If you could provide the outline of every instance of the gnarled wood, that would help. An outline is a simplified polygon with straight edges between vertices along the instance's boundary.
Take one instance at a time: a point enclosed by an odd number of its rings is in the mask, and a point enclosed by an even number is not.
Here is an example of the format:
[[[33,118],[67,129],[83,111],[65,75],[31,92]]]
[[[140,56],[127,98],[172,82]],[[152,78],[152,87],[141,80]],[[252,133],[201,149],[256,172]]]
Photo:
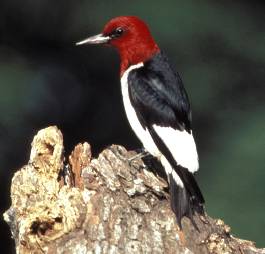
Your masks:
[[[131,164],[126,160],[137,153],[127,151],[123,147],[114,145],[101,152],[98,158],[91,158],[91,151],[88,143],[78,144],[70,156],[69,161],[73,174],[69,184],[64,185],[59,176],[67,163],[64,158],[63,149],[63,138],[61,132],[55,127],[49,127],[38,132],[33,141],[29,163],[16,172],[12,180],[11,191],[12,205],[9,210],[5,212],[4,218],[9,225],[16,244],[16,253],[138,253],[223,253],[248,254],[265,253],[265,249],[257,249],[252,242],[238,239],[230,235],[230,229],[223,221],[213,219],[208,216],[204,218],[194,217],[200,231],[196,230],[187,218],[183,220],[183,232],[179,231],[168,202],[167,183],[149,170],[140,159],[135,161]]]

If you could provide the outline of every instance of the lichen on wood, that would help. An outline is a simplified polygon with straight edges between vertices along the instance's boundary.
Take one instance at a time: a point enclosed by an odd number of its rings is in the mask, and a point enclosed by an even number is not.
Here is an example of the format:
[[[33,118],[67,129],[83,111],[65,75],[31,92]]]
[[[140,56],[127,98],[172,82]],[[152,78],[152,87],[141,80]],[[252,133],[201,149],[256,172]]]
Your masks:
[[[206,253],[227,253],[244,254],[265,253],[265,249],[257,249],[252,242],[234,238],[230,233],[230,228],[220,219],[216,220],[209,217],[202,218],[196,215],[194,219],[200,230],[195,229],[188,219],[183,219],[183,228],[181,232],[176,224],[175,217],[169,205],[166,181],[155,174],[139,159],[130,164],[128,159],[135,155],[135,152],[128,152],[124,147],[113,145],[107,148],[99,154],[98,158],[92,158],[90,145],[88,143],[78,144],[67,160],[64,156],[63,139],[62,133],[57,127],[53,126],[39,131],[33,140],[29,163],[16,172],[12,180],[11,191],[12,206],[4,214],[5,221],[9,224],[16,246],[17,253],[134,253]],[[61,179],[61,172],[66,168],[72,172],[68,184]]]

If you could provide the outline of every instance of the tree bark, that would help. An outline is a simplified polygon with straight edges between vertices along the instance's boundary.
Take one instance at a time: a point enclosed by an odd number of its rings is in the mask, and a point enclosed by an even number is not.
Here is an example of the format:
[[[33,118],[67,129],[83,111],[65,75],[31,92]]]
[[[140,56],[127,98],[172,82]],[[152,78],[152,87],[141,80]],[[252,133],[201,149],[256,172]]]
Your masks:
[[[52,126],[39,131],[33,140],[29,163],[16,172],[12,180],[11,191],[12,206],[4,213],[4,220],[9,224],[15,243],[17,253],[132,253],[194,253],[198,254],[215,253],[227,253],[244,254],[265,253],[265,249],[257,249],[252,242],[235,238],[230,233],[230,228],[221,219],[213,219],[208,216],[203,218],[196,215],[194,219],[200,231],[195,229],[188,219],[183,219],[183,231],[179,230],[173,213],[169,205],[166,181],[155,174],[139,158],[130,163],[128,159],[135,155],[135,152],[128,152],[124,147],[113,145],[101,152],[98,158],[92,158],[89,143],[78,144],[69,157],[68,161],[64,158],[63,137],[57,127]],[[60,175],[64,171],[64,178]]]

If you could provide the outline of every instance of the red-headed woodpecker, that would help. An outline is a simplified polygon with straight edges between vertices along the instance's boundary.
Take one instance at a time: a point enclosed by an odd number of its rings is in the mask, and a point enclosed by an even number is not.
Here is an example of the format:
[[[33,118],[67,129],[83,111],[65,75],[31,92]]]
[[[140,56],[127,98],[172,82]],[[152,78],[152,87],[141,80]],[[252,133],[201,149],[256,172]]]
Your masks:
[[[174,72],[165,54],[161,52],[158,46],[152,37],[146,24],[137,17],[131,16],[121,16],[113,19],[108,22],[104,28],[102,33],[88,38],[75,44],[108,44],[116,48],[120,54],[121,64],[120,72],[121,78],[121,87],[124,105],[128,120],[135,133],[140,140],[147,151],[159,160],[163,166],[168,178],[171,201],[171,206],[176,216],[178,225],[181,227],[181,220],[183,216],[189,217],[194,224],[193,216],[196,210],[199,215],[204,215],[204,199],[194,177],[193,173],[197,171],[199,167],[196,146],[192,133],[190,104],[181,79],[178,73]]]

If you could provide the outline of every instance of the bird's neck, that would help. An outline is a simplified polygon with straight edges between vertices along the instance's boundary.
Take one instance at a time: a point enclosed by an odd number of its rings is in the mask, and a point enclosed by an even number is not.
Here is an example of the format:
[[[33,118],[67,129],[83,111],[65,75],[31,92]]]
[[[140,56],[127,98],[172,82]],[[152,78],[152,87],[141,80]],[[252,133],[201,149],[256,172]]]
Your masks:
[[[120,75],[122,76],[123,74],[130,66],[138,64],[147,61],[160,51],[159,47],[156,43],[152,43],[154,44],[146,46],[144,45],[142,46],[136,45],[119,49],[120,57],[121,61],[120,70]]]

